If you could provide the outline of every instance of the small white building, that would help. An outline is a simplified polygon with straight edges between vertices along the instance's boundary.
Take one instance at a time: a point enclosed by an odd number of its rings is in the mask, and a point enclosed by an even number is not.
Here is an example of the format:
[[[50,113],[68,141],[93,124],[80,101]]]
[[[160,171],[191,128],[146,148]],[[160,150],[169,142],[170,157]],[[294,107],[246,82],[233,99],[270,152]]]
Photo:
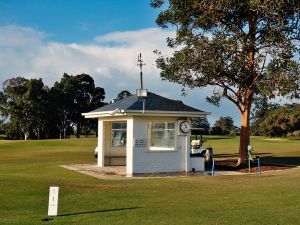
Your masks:
[[[128,176],[141,173],[178,172],[187,172],[193,169],[204,171],[204,158],[199,158],[197,160],[190,158],[190,118],[195,117],[206,117],[209,113],[193,108],[184,104],[180,101],[173,100],[148,92],[146,97],[131,96],[115,102],[90,112],[82,114],[87,118],[98,118],[98,144],[96,149],[98,153],[98,166],[103,167],[105,166],[126,165],[126,172]]]

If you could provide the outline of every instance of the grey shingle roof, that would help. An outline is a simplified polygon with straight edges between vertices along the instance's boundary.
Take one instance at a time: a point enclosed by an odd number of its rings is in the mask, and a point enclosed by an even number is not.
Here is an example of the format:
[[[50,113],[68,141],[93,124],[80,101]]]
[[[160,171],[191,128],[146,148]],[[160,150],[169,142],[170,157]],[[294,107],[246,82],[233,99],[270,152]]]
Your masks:
[[[151,92],[148,92],[148,95],[145,101],[145,111],[167,111],[194,112],[204,112],[202,111],[197,109],[186,105],[181,102],[182,101],[173,100],[157,95]],[[113,111],[117,109],[124,110],[125,112],[128,111],[136,111],[143,110],[143,101],[141,101],[138,97],[134,95],[135,96],[130,96],[110,104],[97,109],[91,112],[100,112]]]

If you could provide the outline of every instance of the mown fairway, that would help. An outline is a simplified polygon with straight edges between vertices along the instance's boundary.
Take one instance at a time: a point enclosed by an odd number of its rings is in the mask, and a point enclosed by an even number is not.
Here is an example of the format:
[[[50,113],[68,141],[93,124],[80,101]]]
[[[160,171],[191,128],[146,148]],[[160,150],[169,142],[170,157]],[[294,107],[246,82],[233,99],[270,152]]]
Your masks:
[[[96,143],[96,138],[85,139],[30,141],[0,141],[0,225],[51,224],[75,225],[114,224],[219,224],[260,224],[300,224],[300,169],[258,175],[202,177],[180,177],[114,181],[101,180],[59,167],[59,165],[77,163],[94,163],[93,153]],[[287,162],[300,165],[300,141],[275,140],[264,140],[260,138],[254,138],[252,142],[255,151],[265,157],[263,160],[269,160]],[[237,149],[238,139],[221,139],[209,139],[205,144],[213,147],[217,157],[232,157]],[[60,186],[59,207],[59,216],[51,221],[41,221],[47,217],[48,193],[50,185],[56,185]]]

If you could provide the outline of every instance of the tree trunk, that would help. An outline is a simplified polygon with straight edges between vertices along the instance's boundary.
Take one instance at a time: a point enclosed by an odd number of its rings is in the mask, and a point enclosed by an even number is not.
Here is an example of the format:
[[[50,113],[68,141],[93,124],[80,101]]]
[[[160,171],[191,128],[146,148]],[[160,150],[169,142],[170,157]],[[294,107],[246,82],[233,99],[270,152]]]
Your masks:
[[[63,131],[63,135],[64,139],[67,139],[67,127],[64,127]]]
[[[24,140],[28,140],[29,134],[26,132],[24,132]]]
[[[20,125],[18,125],[17,130],[17,140],[20,140],[20,135],[21,137],[20,132]]]
[[[77,128],[76,137],[79,138],[80,138],[81,128],[80,123],[77,123]]]
[[[248,153],[247,147],[250,143],[250,106],[247,106],[244,112],[241,113],[241,122],[240,141],[239,153],[238,164],[236,165],[240,165],[246,163],[247,163]]]
[[[87,124],[85,121],[84,126],[85,132],[85,136],[87,139],[88,135],[88,131]]]
[[[241,124],[240,139],[239,156],[237,165],[239,165],[247,163],[248,153],[247,147],[250,143],[250,112],[253,95],[253,90],[249,89],[246,89],[243,96],[244,97],[242,102],[244,103],[241,112]],[[248,87],[251,86],[252,82],[254,81],[254,77],[255,73],[254,68],[255,45],[257,16],[256,12],[252,12],[252,14],[249,18],[249,36],[250,42],[248,48],[249,46],[249,51],[247,56],[248,60],[248,64],[247,66],[249,70],[250,72],[251,70],[251,75],[248,79],[244,79]]]

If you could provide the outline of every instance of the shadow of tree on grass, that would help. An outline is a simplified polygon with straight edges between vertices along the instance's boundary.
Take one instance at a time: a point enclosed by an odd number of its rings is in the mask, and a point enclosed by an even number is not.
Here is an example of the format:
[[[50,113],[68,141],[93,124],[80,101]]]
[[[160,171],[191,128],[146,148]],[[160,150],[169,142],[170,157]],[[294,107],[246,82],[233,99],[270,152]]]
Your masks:
[[[234,153],[230,154],[226,153],[222,153],[218,154],[214,154],[213,157],[216,158],[236,158],[240,155],[238,153]],[[271,155],[271,153],[253,153],[252,155],[253,157],[265,155]]]
[[[252,155],[254,160],[250,162],[251,164],[251,168],[256,168],[257,170],[258,164],[258,160],[257,156],[259,156],[260,160],[260,165],[264,171],[273,170],[277,170],[293,168],[299,166],[300,166],[300,157],[298,156],[293,157],[291,156],[274,156],[270,153],[258,153]],[[244,170],[248,168],[248,162],[247,162],[243,164],[237,165],[237,160],[238,154],[216,154],[214,155],[215,161],[215,169],[217,170],[234,171],[238,171],[242,172]],[[207,169],[211,169],[212,167],[212,161],[207,161],[205,165],[206,170]]]
[[[260,158],[262,164],[272,164],[279,165],[296,166],[300,166],[300,157],[294,156],[296,157],[286,156],[265,156]]]

